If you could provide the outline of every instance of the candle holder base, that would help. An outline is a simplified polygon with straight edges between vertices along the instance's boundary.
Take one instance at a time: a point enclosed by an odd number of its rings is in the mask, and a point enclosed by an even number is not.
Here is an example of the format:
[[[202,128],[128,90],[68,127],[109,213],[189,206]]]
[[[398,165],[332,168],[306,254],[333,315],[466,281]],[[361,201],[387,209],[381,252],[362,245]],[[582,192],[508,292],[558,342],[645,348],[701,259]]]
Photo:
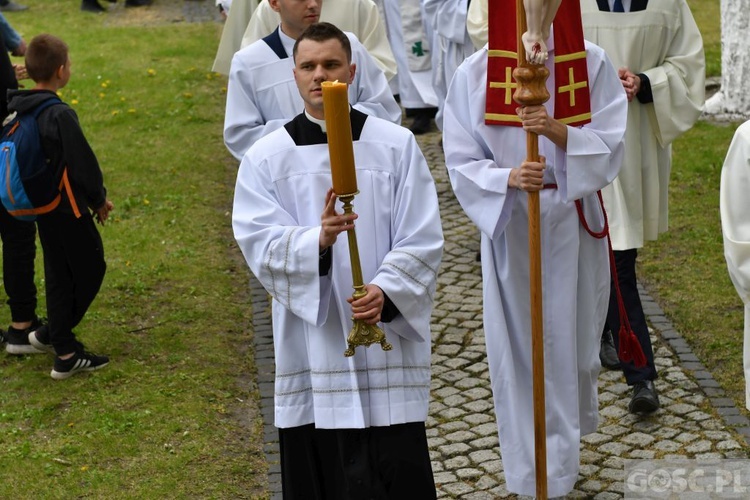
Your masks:
[[[348,347],[343,354],[348,358],[354,355],[356,346],[363,346],[368,347],[375,343],[380,343],[382,350],[387,352],[394,347],[386,340],[385,333],[378,326],[368,324],[360,320],[354,320],[354,324],[347,339]]]

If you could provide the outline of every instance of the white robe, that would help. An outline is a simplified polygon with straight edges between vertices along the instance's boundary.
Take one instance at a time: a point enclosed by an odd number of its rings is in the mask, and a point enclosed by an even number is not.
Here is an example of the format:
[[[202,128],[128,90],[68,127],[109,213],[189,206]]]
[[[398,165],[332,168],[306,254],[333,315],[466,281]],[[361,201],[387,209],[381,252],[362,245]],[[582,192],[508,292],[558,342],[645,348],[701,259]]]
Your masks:
[[[227,100],[224,127],[224,140],[229,151],[239,160],[255,141],[280,127],[304,110],[304,104],[296,84],[293,73],[294,63],[290,53],[295,41],[279,30],[281,39],[290,57],[281,60],[265,42],[261,40],[237,52],[233,58],[227,91]],[[350,104],[361,111],[387,120],[397,124],[401,123],[401,110],[390,91],[386,78],[354,34],[348,33],[352,48],[352,62],[356,64],[355,78],[348,90]]]
[[[475,51],[474,47],[468,35],[466,27],[468,0],[424,0],[424,8],[426,16],[433,29],[432,71],[433,85],[438,101],[438,112],[435,120],[438,128],[442,129],[442,119],[444,103],[448,87],[455,71],[461,63]]]
[[[247,153],[240,166],[236,186],[233,216],[234,234],[251,270],[273,298],[272,310],[276,369],[275,394],[275,426],[284,428],[313,423],[319,428],[359,428],[425,421],[428,410],[431,352],[430,316],[443,244],[436,191],[431,173],[413,135],[405,128],[368,116],[360,139],[353,142],[359,193],[352,202],[357,215],[356,232],[364,282],[378,285],[402,313],[389,323],[381,324],[394,350],[384,352],[379,345],[357,348],[354,357],[344,357],[346,338],[352,326],[350,305],[345,301],[353,292],[347,235],[342,234],[332,248],[332,268],[327,276],[318,276],[320,219],[327,189],[332,185],[327,144],[297,146],[285,127],[258,141]]]
[[[386,75],[387,80],[391,80],[396,73],[397,68],[394,56],[388,41],[386,29],[381,20],[377,6],[370,0],[325,0],[321,8],[320,21],[333,24],[343,31],[351,32],[355,34]],[[280,23],[279,15],[270,8],[267,1],[261,1],[250,19],[243,36],[241,46],[245,47],[264,37],[272,32]]]
[[[606,240],[591,237],[580,223],[573,200],[582,198],[587,221],[594,232],[603,228],[603,215],[595,192],[616,178],[622,158],[626,115],[626,97],[613,66],[599,47],[586,43],[593,122],[579,128],[568,127],[567,153],[542,136],[539,140],[539,154],[546,157],[545,183],[556,183],[558,188],[540,191],[546,409],[548,489],[550,497],[566,495],[573,488],[578,476],[580,436],[595,431],[598,421],[597,377],[600,370],[599,341],[608,306],[610,278]],[[464,210],[481,231],[485,337],[504,468],[508,491],[533,496],[535,491],[533,410],[530,327],[527,193],[507,187],[511,168],[519,166],[526,156],[526,135],[522,128],[484,125],[487,49],[486,45],[459,67],[450,86],[446,103],[443,140],[451,184]],[[549,70],[548,90],[554,88],[554,46],[547,64]],[[554,98],[545,104],[552,115]]]
[[[431,49],[429,45],[431,37],[431,28],[423,23],[419,0],[383,0],[383,7],[387,26],[388,36],[398,68],[398,75],[391,83],[391,88],[394,93],[398,93],[404,108],[420,108],[437,107],[438,99],[432,85]],[[422,51],[417,50],[416,44],[420,44]]]
[[[636,74],[643,73],[649,78],[653,95],[653,103],[642,104],[636,97],[628,104],[628,123],[625,140],[626,150],[621,172],[612,184],[602,191],[609,218],[611,238],[614,250],[641,248],[646,240],[654,240],[668,228],[668,187],[671,168],[671,143],[683,133],[691,128],[700,115],[704,104],[705,62],[701,35],[685,0],[649,0],[645,10],[625,13],[600,12],[595,0],[581,0],[582,16],[585,38],[601,46],[611,59],[616,68],[627,67]]]
[[[738,127],[730,146],[722,169],[720,191],[720,209],[724,246],[724,252],[730,277],[744,305],[744,352],[743,357],[746,388],[746,407],[750,410],[750,195],[750,124],[750,120]]]
[[[232,57],[241,47],[242,38],[250,20],[252,14],[258,5],[259,0],[233,0],[232,6],[229,11],[223,27],[219,45],[217,51],[213,65],[212,71],[220,73],[224,75],[228,75],[230,70]]]

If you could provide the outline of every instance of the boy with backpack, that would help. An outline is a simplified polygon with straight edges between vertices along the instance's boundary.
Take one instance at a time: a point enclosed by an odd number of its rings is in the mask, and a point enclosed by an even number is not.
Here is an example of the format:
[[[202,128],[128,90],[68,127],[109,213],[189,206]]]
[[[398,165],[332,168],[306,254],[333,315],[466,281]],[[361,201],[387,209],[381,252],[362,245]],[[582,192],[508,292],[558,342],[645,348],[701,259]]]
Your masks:
[[[80,127],[76,113],[58,99],[56,92],[68,83],[70,76],[70,62],[67,45],[60,39],[48,34],[42,34],[33,38],[26,51],[25,64],[29,76],[35,83],[34,89],[9,91],[8,112],[20,114],[33,113],[37,107],[52,99],[56,102],[41,111],[36,120],[42,149],[61,195],[53,210],[37,215],[36,220],[44,257],[47,310],[49,324],[48,335],[39,330],[29,334],[29,342],[38,349],[53,350],[56,355],[51,376],[55,380],[65,379],[78,372],[96,370],[107,365],[110,359],[86,351],[73,332],[97,294],[103,280],[106,268],[101,237],[94,223],[91,208],[98,222],[103,225],[114,205],[107,199],[99,164]]]

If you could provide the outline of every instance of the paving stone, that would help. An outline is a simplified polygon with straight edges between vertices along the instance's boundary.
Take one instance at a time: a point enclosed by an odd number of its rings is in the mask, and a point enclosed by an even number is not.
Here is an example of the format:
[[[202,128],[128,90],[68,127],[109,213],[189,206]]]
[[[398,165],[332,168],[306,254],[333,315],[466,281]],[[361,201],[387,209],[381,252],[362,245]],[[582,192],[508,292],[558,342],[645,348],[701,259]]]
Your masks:
[[[705,453],[711,450],[712,445],[711,441],[706,440],[702,440],[691,444],[685,447],[685,451],[692,454]]]
[[[436,484],[440,485],[453,483],[457,481],[457,477],[454,473],[449,471],[434,473],[434,480]]]
[[[448,441],[464,443],[473,439],[477,436],[473,433],[468,431],[460,431],[456,432],[446,435],[445,437]]]
[[[470,444],[473,449],[485,449],[493,447],[498,445],[498,439],[496,435],[493,435],[474,440]]]
[[[457,476],[462,480],[467,481],[471,481],[475,480],[480,477],[484,474],[481,470],[478,470],[474,468],[464,468],[456,470]]]
[[[644,448],[648,447],[655,439],[653,436],[638,432],[636,433],[629,434],[620,439],[622,442],[630,444],[637,447]]]
[[[581,438],[582,442],[593,445],[599,445],[607,442],[611,440],[612,436],[603,433],[595,432],[584,436]]]
[[[458,469],[460,468],[464,468],[470,465],[470,459],[465,456],[460,456],[452,458],[445,460],[445,467],[450,470]]]
[[[611,455],[620,456],[622,455],[632,448],[632,447],[623,443],[614,441],[616,442],[612,442],[606,443],[597,447],[598,450],[604,453],[607,453]]]

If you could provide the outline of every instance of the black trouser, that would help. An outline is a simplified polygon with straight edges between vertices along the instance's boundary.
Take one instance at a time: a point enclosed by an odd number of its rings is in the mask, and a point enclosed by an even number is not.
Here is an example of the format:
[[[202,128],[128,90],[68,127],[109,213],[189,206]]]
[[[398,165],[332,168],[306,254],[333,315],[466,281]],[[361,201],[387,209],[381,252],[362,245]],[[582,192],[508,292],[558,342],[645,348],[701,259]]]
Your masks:
[[[279,430],[283,499],[316,500],[428,500],[436,498],[436,491],[432,472],[424,422],[416,422],[383,427],[372,427],[364,429],[316,429],[313,424]]]
[[[615,262],[620,290],[630,325],[640,344],[647,361],[646,367],[636,368],[633,362],[620,362],[628,385],[633,385],[644,380],[654,380],[657,376],[654,361],[653,352],[645,317],[637,288],[636,268],[637,248],[621,251],[614,251]],[[615,346],[619,348],[619,336],[620,322],[618,304],[613,280],[612,279],[609,306],[606,324],[613,334]]]
[[[106,268],[101,237],[90,214],[87,210],[78,220],[71,214],[61,213],[57,211],[38,217],[37,221],[44,259],[46,300],[51,342],[57,354],[62,355],[79,350],[83,346],[76,339],[73,329],[79,324],[98,292],[103,281]]]
[[[8,298],[7,302],[10,308],[12,322],[24,322],[31,321],[36,317],[37,291],[34,280],[34,264],[36,252],[36,227],[34,222],[21,221],[13,217],[0,204],[0,235],[2,239],[3,277],[3,284]]]
[[[3,284],[8,298],[7,302],[10,308],[12,322],[25,322],[33,320],[36,316],[37,296],[37,290],[34,281],[34,271],[36,228],[33,222],[21,221],[12,217],[0,204],[0,235],[3,246],[2,252],[3,264]],[[6,97],[8,89],[17,89],[18,85],[15,76],[15,72],[4,44],[0,39],[0,122],[7,116],[7,108]]]

